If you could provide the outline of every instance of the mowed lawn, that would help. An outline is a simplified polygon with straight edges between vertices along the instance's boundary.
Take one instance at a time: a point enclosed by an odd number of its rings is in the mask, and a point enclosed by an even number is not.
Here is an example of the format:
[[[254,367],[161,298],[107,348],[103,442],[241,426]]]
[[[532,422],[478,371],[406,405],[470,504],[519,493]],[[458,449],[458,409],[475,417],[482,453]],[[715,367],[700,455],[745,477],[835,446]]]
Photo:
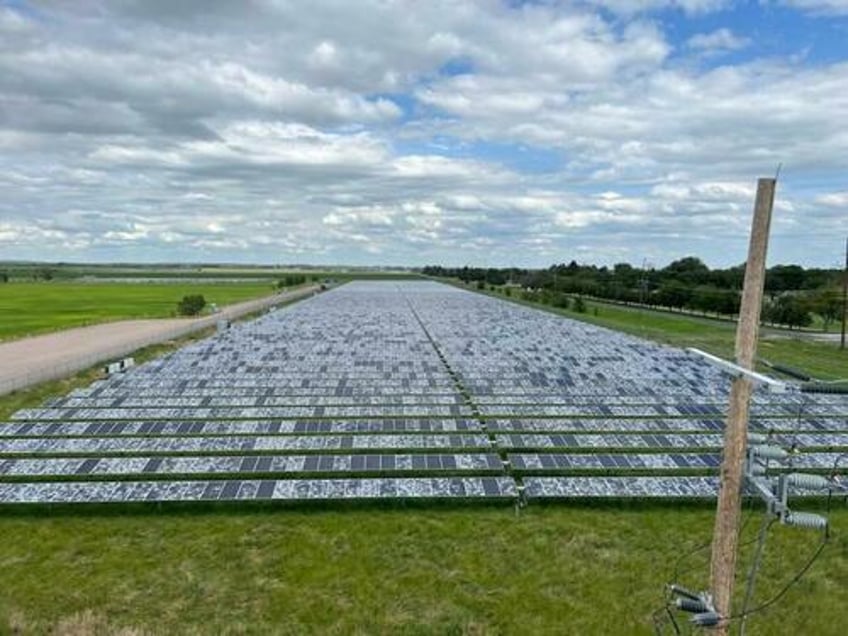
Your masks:
[[[273,293],[273,283],[260,281],[255,283],[214,284],[74,283],[55,282],[35,283],[11,283],[0,285],[0,339],[8,339],[101,322],[133,318],[157,318],[175,316],[177,302],[186,294],[202,294],[208,302],[223,306]]]
[[[530,506],[517,515],[512,508],[484,507],[479,508],[216,511],[0,516],[0,632],[39,633],[228,634],[653,634],[652,612],[663,607],[664,584],[672,579],[678,556],[710,538],[713,514],[710,507],[678,506]],[[751,617],[748,634],[843,634],[848,616],[844,598],[848,584],[848,513],[843,506],[830,515],[837,533],[809,573],[772,608]],[[819,533],[777,526],[770,531],[754,603],[762,602],[776,592],[800,569],[818,545]],[[683,559],[679,581],[696,588],[707,585],[707,552]],[[754,536],[761,520],[757,513],[744,528],[745,540]],[[750,546],[743,551],[743,566],[751,560]]]

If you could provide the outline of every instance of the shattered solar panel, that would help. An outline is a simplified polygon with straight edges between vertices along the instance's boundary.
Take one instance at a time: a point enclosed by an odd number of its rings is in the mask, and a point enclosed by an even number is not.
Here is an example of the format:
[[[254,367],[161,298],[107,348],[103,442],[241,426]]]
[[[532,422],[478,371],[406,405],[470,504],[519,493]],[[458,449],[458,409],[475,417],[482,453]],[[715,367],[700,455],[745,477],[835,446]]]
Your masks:
[[[61,408],[27,409],[17,412],[13,419],[45,421],[54,420],[127,420],[150,419],[160,420],[183,419],[250,419],[263,418],[267,419],[282,418],[339,418],[346,417],[357,418],[380,417],[444,417],[449,416],[466,417],[472,414],[470,408],[465,405],[455,404],[447,405],[407,406],[403,405],[391,406],[336,406],[294,407],[190,408],[167,408],[159,407],[137,408]]]
[[[695,448],[716,449],[722,446],[722,436],[706,434],[610,434],[526,434],[496,435],[496,442],[499,447],[519,449],[525,448],[536,449],[562,448],[601,449],[615,448],[630,449],[666,449],[673,448],[680,449]]]
[[[0,438],[0,456],[30,454],[60,455],[77,454],[103,455],[110,454],[169,453],[241,453],[251,451],[284,451],[288,452],[381,449],[393,450],[412,449],[420,450],[437,449],[488,449],[492,446],[485,435],[455,434],[451,435],[407,434],[382,435],[362,434],[356,435],[228,436],[216,437],[193,436],[64,438],[60,437],[44,438]]]
[[[714,474],[718,466],[730,378],[691,353],[430,281],[357,281],[275,311],[120,374],[99,380],[36,408],[19,411],[9,423],[0,423],[0,501],[183,501],[260,499],[281,501],[388,498],[516,498],[516,476],[525,475],[527,498],[714,496],[714,477],[693,477],[691,473]],[[755,391],[749,428],[793,449],[792,467],[844,474],[848,447],[848,396],[804,394],[792,389],[782,394]]]
[[[14,459],[0,460],[0,474],[8,477],[37,476],[41,477],[118,475],[125,476],[149,475],[232,474],[255,473],[272,474],[327,473],[417,473],[440,472],[458,473],[503,472],[505,466],[497,454],[450,454],[428,453],[416,455],[407,454],[303,455],[178,456],[109,457]]]
[[[673,477],[653,476],[640,476],[584,477],[528,477],[524,479],[525,494],[528,499],[591,498],[702,498],[715,497],[718,490],[718,477],[678,476]]]
[[[661,453],[639,454],[635,453],[621,454],[588,453],[580,454],[551,453],[547,454],[535,454],[515,453],[507,456],[516,472],[570,472],[589,471],[624,472],[636,470],[653,471],[706,470],[714,471],[718,468],[721,457],[717,454],[669,454]]]
[[[30,422],[12,422],[0,428],[0,437],[109,437],[125,435],[130,436],[175,436],[268,435],[366,433],[425,433],[481,432],[480,421],[468,419],[387,419],[311,420],[166,420],[116,421]]]
[[[15,483],[0,483],[0,503],[89,503],[264,500],[271,501],[380,499],[455,499],[460,498],[479,499],[484,498],[513,500],[518,496],[514,481],[509,477],[431,477],[336,479],[236,480],[151,481],[110,481]]]

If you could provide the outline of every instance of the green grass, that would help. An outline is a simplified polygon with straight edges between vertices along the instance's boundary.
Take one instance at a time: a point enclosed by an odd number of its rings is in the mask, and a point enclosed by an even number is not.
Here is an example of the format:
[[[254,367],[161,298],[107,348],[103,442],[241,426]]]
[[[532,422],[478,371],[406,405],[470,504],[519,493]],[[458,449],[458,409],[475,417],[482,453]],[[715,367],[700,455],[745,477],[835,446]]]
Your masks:
[[[173,316],[179,299],[188,294],[202,294],[208,302],[221,306],[271,294],[274,290],[271,284],[263,282],[230,284],[133,284],[51,282],[47,283],[13,283],[0,285],[0,340],[108,321],[135,318],[156,318]]]
[[[253,265],[171,264],[78,264],[56,263],[20,263],[0,261],[0,272],[5,272],[12,280],[21,282],[36,280],[41,272],[48,270],[55,281],[61,280],[71,281],[85,277],[107,280],[111,278],[160,278],[164,279],[233,278],[275,281],[290,273],[302,273],[312,280],[327,278],[349,280],[354,278],[387,279],[421,278],[420,274],[407,270],[382,270],[351,268],[341,270]]]
[[[534,506],[516,516],[511,508],[390,509],[215,511],[67,515],[21,514],[0,516],[0,629],[25,633],[112,633],[125,628],[133,633],[360,634],[651,634],[651,613],[662,606],[663,585],[671,579],[675,559],[681,551],[707,539],[712,529],[712,510],[692,506],[596,507]],[[840,533],[810,572],[776,607],[751,619],[749,634],[842,634],[846,616],[843,594],[848,584],[848,542]],[[776,592],[814,550],[818,537],[813,532],[777,527],[771,532],[757,589],[759,602]],[[695,588],[706,585],[706,562],[703,555],[685,560],[683,568],[697,568],[679,580]],[[831,514],[840,529],[848,522],[845,509]],[[753,536],[759,521],[757,516],[746,528],[745,537]]]

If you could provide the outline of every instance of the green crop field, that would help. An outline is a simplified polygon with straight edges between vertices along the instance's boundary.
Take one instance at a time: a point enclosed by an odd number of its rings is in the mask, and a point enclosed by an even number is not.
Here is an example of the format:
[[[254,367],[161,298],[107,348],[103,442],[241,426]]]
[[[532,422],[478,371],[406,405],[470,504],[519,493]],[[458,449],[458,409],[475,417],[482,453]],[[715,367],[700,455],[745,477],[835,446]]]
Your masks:
[[[712,510],[678,504],[674,506],[534,506],[517,514],[510,508],[290,510],[134,512],[0,514],[0,633],[134,634],[653,634],[652,613],[663,606],[664,586],[673,576],[679,554],[707,540],[712,530]],[[751,617],[748,634],[844,634],[844,595],[848,580],[848,535],[840,531],[808,574],[771,609]],[[775,594],[800,568],[819,544],[816,532],[779,527],[770,532],[754,604]],[[706,585],[706,552],[682,560],[679,580],[695,588]],[[848,526],[848,512],[843,508],[830,514],[836,528]],[[755,535],[760,516],[755,514],[744,530],[745,540]],[[747,549],[741,557],[746,564],[752,553]]]
[[[219,284],[181,284],[41,282],[37,283],[11,283],[0,285],[0,340],[53,331],[60,329],[121,319],[170,317],[175,314],[177,302],[186,294],[202,294],[208,303],[215,303],[221,306],[271,294],[274,288],[270,282]]]
[[[364,268],[345,268],[341,270],[257,265],[169,264],[150,265],[146,264],[89,264],[0,262],[0,274],[6,274],[13,282],[24,282],[43,279],[46,274],[54,281],[62,280],[72,282],[82,278],[106,281],[126,279],[186,279],[190,281],[198,279],[249,279],[273,282],[292,273],[301,273],[313,280],[328,278],[347,280],[354,278],[379,279],[395,279],[420,278],[420,275],[410,270],[400,270]]]

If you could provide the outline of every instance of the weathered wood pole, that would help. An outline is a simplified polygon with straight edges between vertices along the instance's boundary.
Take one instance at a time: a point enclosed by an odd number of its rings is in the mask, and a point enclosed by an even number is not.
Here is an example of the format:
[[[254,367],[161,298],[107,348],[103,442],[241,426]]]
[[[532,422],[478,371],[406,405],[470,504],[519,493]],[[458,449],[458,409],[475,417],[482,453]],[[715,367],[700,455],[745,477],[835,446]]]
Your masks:
[[[741,375],[733,381],[730,394],[728,415],[724,439],[724,447],[711,556],[711,590],[716,611],[723,617],[730,618],[732,610],[732,598],[737,559],[744,463],[745,459],[750,398],[752,393],[752,382]],[[758,182],[755,206],[735,346],[736,364],[747,369],[753,369],[757,346],[764,284],[768,240],[776,180],[771,178],[760,178]],[[723,620],[716,633],[724,635],[728,633],[729,624]]]
[[[841,331],[840,348],[844,350],[846,343],[846,320],[848,316],[848,239],[846,239],[846,243],[845,266],[843,274],[842,306],[841,327]]]

